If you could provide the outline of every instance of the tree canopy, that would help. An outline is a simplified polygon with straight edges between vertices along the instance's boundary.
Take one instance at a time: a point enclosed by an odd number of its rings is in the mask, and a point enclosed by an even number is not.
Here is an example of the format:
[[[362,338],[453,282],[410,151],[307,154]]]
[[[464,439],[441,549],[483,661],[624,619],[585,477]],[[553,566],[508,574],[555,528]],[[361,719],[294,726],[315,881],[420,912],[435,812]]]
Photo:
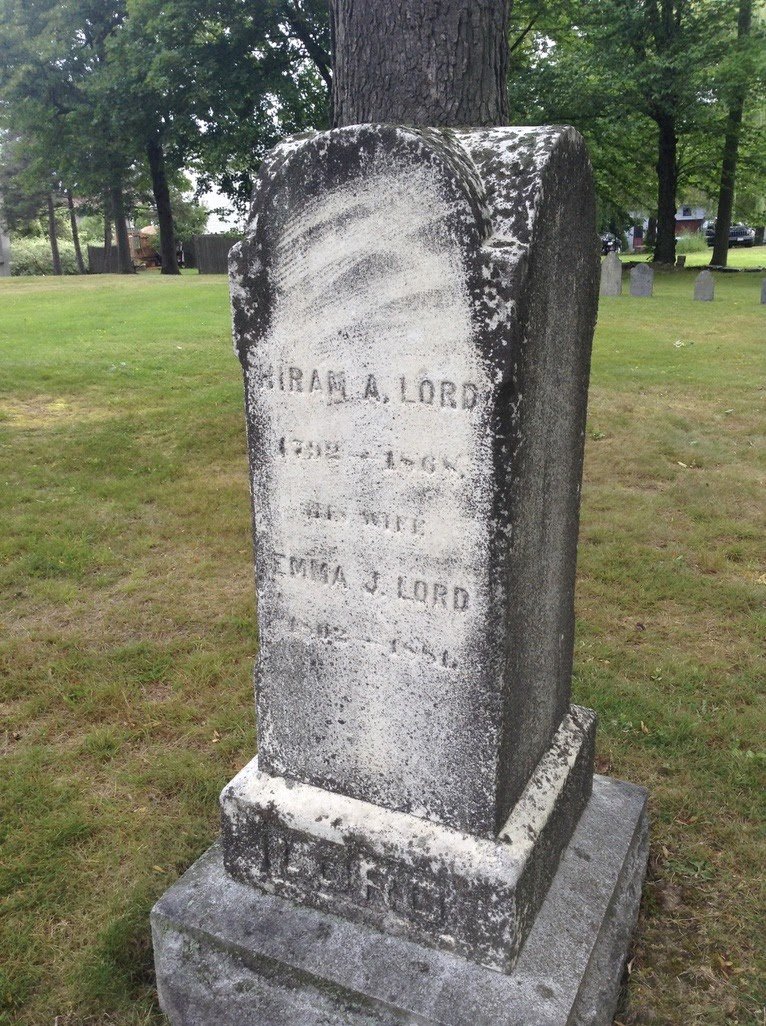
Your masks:
[[[7,222],[18,226],[70,192],[89,210],[100,210],[108,226],[116,224],[119,247],[126,214],[150,201],[163,238],[163,270],[175,271],[173,204],[188,171],[203,191],[215,186],[244,212],[261,157],[282,135],[332,124],[332,49],[326,0],[70,0],[0,0],[0,188]],[[511,124],[571,123],[585,135],[592,155],[603,226],[619,232],[640,212],[657,219],[656,259],[673,260],[676,205],[683,199],[702,195],[709,210],[715,206],[724,178],[729,184],[735,216],[765,219],[766,135],[766,20],[764,0],[515,0],[510,16],[508,88]],[[736,179],[723,173],[725,141],[736,123]],[[741,30],[742,4],[752,9],[746,38]]]

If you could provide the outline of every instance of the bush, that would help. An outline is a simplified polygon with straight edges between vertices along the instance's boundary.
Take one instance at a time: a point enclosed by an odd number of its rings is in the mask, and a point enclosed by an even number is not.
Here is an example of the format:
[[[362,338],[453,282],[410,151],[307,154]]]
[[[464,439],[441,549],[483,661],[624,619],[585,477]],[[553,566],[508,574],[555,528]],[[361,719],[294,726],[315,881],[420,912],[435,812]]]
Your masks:
[[[14,237],[11,242],[10,260],[11,264],[11,275],[16,276],[32,275],[37,276],[53,275],[51,250],[48,240],[43,238],[22,238]],[[71,242],[59,240],[59,248],[63,274],[78,274],[74,248]]]
[[[687,254],[705,252],[708,248],[705,236],[702,232],[694,232],[696,233],[682,235],[677,238],[676,249],[676,254]]]

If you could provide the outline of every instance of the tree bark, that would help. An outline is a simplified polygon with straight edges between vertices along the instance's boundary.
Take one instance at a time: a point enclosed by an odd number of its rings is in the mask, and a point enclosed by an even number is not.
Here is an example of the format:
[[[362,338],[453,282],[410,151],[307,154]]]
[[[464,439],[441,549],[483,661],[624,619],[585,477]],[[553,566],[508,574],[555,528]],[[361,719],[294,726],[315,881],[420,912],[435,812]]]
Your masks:
[[[728,258],[729,240],[733,209],[739,143],[746,91],[746,84],[744,74],[733,97],[729,108],[725,132],[713,251],[710,263],[717,266],[726,266]],[[752,0],[740,0],[738,20],[738,46],[749,35],[752,18]]]
[[[78,273],[85,275],[86,271],[81,248],[76,216],[71,190],[67,189],[66,195],[69,213],[72,236]]]
[[[48,217],[48,230],[52,259],[53,274],[59,276],[63,274],[58,244],[57,227],[55,217],[55,211],[53,194],[49,192],[47,197]]]
[[[117,239],[117,272],[121,274],[128,274],[135,273],[131,254],[125,214],[124,198],[122,187],[118,185],[111,188],[111,207],[114,220]]]
[[[658,187],[657,220],[657,235],[653,259],[656,263],[675,264],[676,239],[675,234],[676,221],[677,163],[677,140],[675,118],[667,114],[659,114],[656,119],[659,131],[658,159],[657,163]]]
[[[113,256],[111,202],[109,190],[105,190],[103,196],[104,228],[104,273],[111,273]]]
[[[489,126],[506,124],[508,115],[507,81],[508,53],[507,27],[512,0],[330,0],[333,53],[333,126],[370,122],[396,123],[423,126]]]
[[[157,213],[160,236],[160,244],[162,263],[160,272],[164,275],[176,275],[180,274],[177,258],[175,230],[165,164],[163,147],[159,138],[153,137],[147,141],[147,152]]]

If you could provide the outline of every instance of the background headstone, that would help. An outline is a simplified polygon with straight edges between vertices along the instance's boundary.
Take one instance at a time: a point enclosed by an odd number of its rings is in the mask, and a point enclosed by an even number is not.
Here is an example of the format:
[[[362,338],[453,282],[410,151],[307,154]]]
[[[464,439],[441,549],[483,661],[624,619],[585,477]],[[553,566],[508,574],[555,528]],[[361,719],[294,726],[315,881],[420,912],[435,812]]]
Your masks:
[[[686,255],[679,255],[676,259],[676,268],[681,269],[685,268],[686,264],[686,259],[687,259]]]
[[[616,296],[622,294],[622,263],[616,252],[611,252],[606,255],[601,264],[600,296]]]
[[[694,300],[699,301],[713,301],[714,297],[715,285],[713,274],[709,270],[705,269],[695,278],[694,289]]]
[[[766,305],[766,279],[762,279],[761,296],[761,303]]]
[[[654,269],[647,264],[641,263],[633,267],[630,272],[630,294],[634,297],[652,297],[653,291]]]

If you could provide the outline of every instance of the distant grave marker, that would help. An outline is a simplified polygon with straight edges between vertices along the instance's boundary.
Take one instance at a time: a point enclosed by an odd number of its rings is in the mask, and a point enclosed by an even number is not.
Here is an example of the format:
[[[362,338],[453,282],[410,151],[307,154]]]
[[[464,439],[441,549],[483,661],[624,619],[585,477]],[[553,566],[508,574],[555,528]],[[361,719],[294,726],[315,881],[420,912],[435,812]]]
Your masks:
[[[652,296],[653,292],[654,270],[649,264],[641,263],[633,267],[630,272],[630,296],[643,298]]]
[[[609,252],[602,262],[601,267],[600,292],[600,296],[617,296],[622,294],[622,263],[616,252]]]
[[[697,301],[709,302],[714,300],[715,284],[714,278],[712,274],[709,270],[705,269],[696,277],[694,284],[694,300]]]

